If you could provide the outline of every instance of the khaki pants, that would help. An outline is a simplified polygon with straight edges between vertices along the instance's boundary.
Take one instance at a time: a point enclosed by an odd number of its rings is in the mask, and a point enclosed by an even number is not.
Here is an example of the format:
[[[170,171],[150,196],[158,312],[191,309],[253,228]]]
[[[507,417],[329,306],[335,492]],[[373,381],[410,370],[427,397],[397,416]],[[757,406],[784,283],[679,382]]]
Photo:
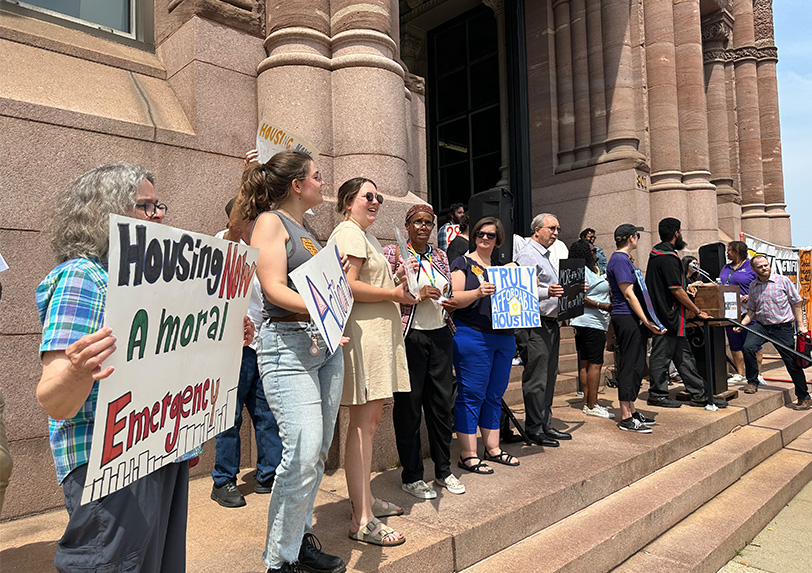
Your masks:
[[[5,494],[12,468],[12,460],[9,452],[8,443],[3,415],[5,404],[2,392],[0,389],[0,514],[2,510]]]

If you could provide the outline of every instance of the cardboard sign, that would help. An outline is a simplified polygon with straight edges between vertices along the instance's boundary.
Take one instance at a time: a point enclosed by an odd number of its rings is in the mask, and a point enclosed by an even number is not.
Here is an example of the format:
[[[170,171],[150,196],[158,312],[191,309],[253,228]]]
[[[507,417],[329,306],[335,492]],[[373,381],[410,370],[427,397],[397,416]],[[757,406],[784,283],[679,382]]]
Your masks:
[[[491,267],[487,268],[490,281],[496,286],[496,291],[491,297],[491,303],[492,325],[494,329],[531,328],[540,326],[540,311],[538,297],[536,271],[536,267],[525,267],[507,266],[505,267]]]
[[[105,325],[111,327],[118,340],[117,349],[104,363],[116,369],[110,377],[100,381],[91,450],[82,503],[101,498],[179,458],[234,424],[243,340],[243,326],[256,267],[258,249],[208,236],[176,229],[160,224],[114,215],[110,219],[109,282],[105,312]]]
[[[564,295],[559,298],[558,317],[559,320],[564,320],[583,315],[584,311],[585,299],[584,285],[585,281],[585,259],[568,258],[559,260],[559,285],[563,287],[564,291]]]
[[[354,300],[341,262],[341,258],[335,241],[332,241],[308,261],[288,274],[304,300],[312,320],[315,324],[330,349],[331,353],[337,351]]]
[[[256,148],[259,153],[258,159],[260,163],[266,163],[272,156],[281,151],[292,149],[306,153],[315,159],[319,155],[319,151],[313,146],[294,134],[288,131],[278,127],[267,121],[262,121],[259,126],[256,139]]]

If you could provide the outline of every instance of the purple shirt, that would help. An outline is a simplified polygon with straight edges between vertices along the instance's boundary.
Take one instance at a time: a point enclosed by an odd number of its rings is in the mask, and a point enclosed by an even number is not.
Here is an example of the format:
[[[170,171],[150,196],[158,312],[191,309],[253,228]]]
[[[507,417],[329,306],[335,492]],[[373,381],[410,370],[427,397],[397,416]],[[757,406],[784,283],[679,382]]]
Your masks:
[[[732,262],[723,266],[719,278],[722,284],[738,286],[741,295],[748,295],[750,286],[753,281],[757,279],[757,275],[750,265],[750,258],[748,257],[738,268],[734,268]]]
[[[786,276],[771,274],[767,281],[755,280],[750,284],[748,301],[744,306],[746,311],[754,311],[756,321],[764,325],[773,325],[794,322],[795,318],[792,307],[803,300],[794,284]]]
[[[630,283],[635,286],[637,280],[635,274],[635,267],[627,254],[621,251],[617,251],[612,254],[607,265],[606,272],[606,277],[610,286],[612,302],[612,314],[625,315],[631,315],[633,312],[622,292],[618,286],[622,283]]]

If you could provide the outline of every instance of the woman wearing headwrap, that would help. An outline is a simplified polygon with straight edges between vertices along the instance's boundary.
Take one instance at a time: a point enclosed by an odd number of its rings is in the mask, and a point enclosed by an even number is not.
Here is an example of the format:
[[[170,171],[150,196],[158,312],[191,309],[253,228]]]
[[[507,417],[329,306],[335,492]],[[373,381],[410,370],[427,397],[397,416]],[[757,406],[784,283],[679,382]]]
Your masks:
[[[399,457],[402,467],[402,489],[419,499],[434,499],[438,494],[423,481],[424,471],[420,432],[421,410],[425,413],[431,458],[434,463],[435,483],[456,494],[465,493],[465,488],[450,470],[450,445],[453,429],[453,406],[456,394],[456,383],[452,375],[453,334],[454,328],[446,309],[452,306],[447,300],[451,295],[450,272],[445,252],[430,246],[428,241],[435,224],[435,217],[432,207],[426,204],[417,204],[406,213],[405,224],[408,235],[408,253],[401,253],[396,245],[389,245],[383,250],[395,274],[407,260],[416,270],[421,301],[417,305],[400,305],[409,373],[411,392],[394,392],[393,420]]]

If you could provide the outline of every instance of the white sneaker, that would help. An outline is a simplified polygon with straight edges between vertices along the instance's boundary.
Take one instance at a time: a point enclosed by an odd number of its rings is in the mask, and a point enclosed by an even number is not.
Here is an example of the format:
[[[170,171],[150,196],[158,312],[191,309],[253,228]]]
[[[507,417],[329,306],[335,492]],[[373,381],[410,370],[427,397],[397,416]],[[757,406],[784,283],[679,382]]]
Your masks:
[[[576,393],[576,397],[580,398],[584,398],[584,393],[581,391],[577,391]]]
[[[745,381],[746,379],[745,377],[737,373],[727,379],[727,383],[729,384],[740,383]]]
[[[402,489],[406,492],[420,499],[433,499],[437,497],[437,492],[431,488],[423,480],[419,480],[412,483],[406,483],[402,484]]]
[[[765,384],[766,386],[766,382],[762,375],[759,375],[758,378],[759,384]]]
[[[606,408],[599,404],[595,404],[595,409],[597,409],[601,411],[606,413],[608,418],[612,419],[616,416],[612,413]]]
[[[450,493],[457,494],[462,494],[466,491],[465,487],[458,479],[454,474],[451,474],[444,479],[442,478],[436,478],[434,482],[443,487],[446,487]]]
[[[583,407],[583,412],[587,415],[605,418],[610,418],[610,413],[607,411],[599,409],[598,405],[592,409],[588,408],[585,404]]]

